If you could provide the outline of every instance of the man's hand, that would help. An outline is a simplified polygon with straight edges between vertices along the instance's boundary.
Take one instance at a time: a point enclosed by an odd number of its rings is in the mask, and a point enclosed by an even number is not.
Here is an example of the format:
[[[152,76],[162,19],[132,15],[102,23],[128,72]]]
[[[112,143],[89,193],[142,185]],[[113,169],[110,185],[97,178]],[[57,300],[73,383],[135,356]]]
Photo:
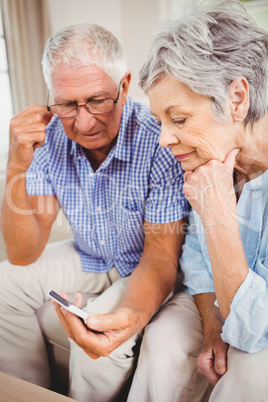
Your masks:
[[[120,308],[108,314],[91,315],[87,319],[88,330],[82,323],[79,318],[59,306],[56,302],[52,302],[69,338],[73,339],[91,358],[97,358],[101,356],[107,356],[124,342],[138,333],[145,327],[150,319],[170,293],[175,283],[177,272],[177,264],[180,247],[184,236],[183,230],[184,218],[181,221],[164,224],[156,224],[145,222],[146,231],[144,248],[142,256],[138,265],[131,274],[129,278]],[[82,305],[82,296],[78,294],[75,301],[77,305]],[[62,293],[63,298],[68,295]]]
[[[9,153],[8,170],[11,170],[13,174],[25,172],[31,164],[33,158],[34,150],[44,144],[46,127],[51,120],[52,116],[45,106],[31,106],[15,116],[11,121],[10,126],[10,138]]]
[[[124,342],[140,330],[139,323],[139,314],[133,310],[123,307],[118,309],[112,313],[99,315],[92,315],[87,318],[87,324],[88,330],[79,318],[62,307],[58,303],[51,301],[69,338],[73,340],[78,346],[82,348],[89,357],[96,359],[102,356],[107,356],[114,350]],[[81,305],[82,299],[81,295],[78,293],[75,302],[76,304]],[[69,297],[64,293],[60,293],[62,297],[67,298]]]
[[[212,385],[215,386],[219,379],[224,375],[227,370],[227,353],[229,345],[223,342],[221,338],[219,333],[217,334],[211,334],[210,339],[206,338],[203,348],[198,357],[197,364],[198,369],[201,374],[205,376]]]

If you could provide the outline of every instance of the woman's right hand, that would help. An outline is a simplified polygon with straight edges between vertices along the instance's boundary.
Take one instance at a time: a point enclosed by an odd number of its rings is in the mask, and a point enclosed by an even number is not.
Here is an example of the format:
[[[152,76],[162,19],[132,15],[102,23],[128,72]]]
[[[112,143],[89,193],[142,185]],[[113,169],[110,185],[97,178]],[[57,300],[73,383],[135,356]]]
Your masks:
[[[203,347],[198,357],[197,362],[197,366],[200,373],[205,376],[212,385],[215,386],[219,379],[224,375],[227,370],[227,354],[229,346],[221,338],[220,333],[218,331],[214,333],[212,332],[209,337],[206,337]]]

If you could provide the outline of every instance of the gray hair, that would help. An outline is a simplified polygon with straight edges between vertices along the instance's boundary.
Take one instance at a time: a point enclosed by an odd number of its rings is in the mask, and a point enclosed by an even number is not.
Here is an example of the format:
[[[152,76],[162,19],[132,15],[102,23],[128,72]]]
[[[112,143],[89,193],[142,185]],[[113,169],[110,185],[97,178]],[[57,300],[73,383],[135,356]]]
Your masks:
[[[224,109],[228,95],[228,90],[232,81],[242,76],[246,77],[249,83],[250,97],[250,106],[244,123],[253,122],[263,117],[267,111],[268,51],[268,33],[256,25],[252,18],[248,16],[244,7],[239,0],[216,0],[212,1],[200,0],[186,1],[183,6],[185,12],[177,21],[161,23],[155,33],[152,45],[144,65],[140,73],[140,86],[146,92],[164,76],[168,75],[187,85],[195,92],[209,97],[212,101],[214,115],[219,119],[224,118]]]
[[[43,72],[47,85],[51,90],[51,75],[55,68],[59,64],[64,64],[72,67],[77,68],[91,64],[95,64],[100,67],[118,84],[127,71],[127,64],[123,50],[118,40],[111,32],[100,26],[94,24],[84,23],[78,23],[63,28],[49,38],[45,46],[42,62]]]

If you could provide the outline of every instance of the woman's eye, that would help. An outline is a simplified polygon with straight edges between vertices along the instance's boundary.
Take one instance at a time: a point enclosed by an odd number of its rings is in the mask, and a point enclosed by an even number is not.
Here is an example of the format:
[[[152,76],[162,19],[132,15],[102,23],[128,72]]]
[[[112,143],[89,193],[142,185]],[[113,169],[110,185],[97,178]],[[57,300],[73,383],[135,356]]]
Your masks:
[[[187,119],[179,119],[181,120],[176,119],[178,120],[173,120],[173,123],[177,125],[181,125],[185,124],[186,120]]]
[[[161,126],[161,122],[160,121],[156,121],[157,125],[160,126]]]

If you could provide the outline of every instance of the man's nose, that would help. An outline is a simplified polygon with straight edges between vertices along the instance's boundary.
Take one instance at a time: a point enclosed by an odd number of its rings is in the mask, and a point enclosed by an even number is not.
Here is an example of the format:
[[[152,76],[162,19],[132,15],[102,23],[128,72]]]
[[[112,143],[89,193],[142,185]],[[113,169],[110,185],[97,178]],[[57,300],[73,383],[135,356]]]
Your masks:
[[[77,112],[75,123],[76,126],[79,131],[87,132],[88,131],[95,125],[96,117],[88,111],[87,107],[83,104],[84,105],[79,105]]]

